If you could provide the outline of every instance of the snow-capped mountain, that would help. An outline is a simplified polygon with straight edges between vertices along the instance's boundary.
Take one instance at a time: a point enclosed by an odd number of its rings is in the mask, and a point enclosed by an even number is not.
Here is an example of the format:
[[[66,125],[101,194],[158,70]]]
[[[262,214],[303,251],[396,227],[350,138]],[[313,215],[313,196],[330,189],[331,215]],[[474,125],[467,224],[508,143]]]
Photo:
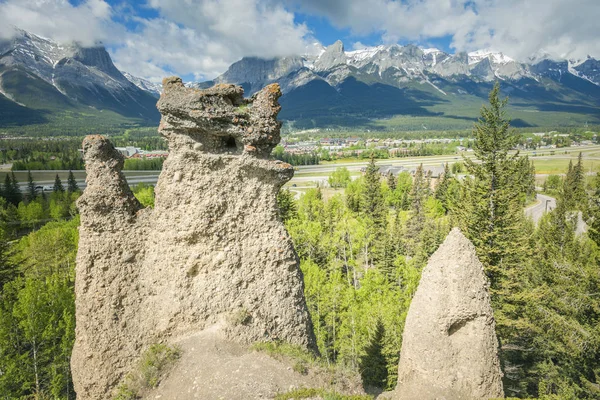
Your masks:
[[[279,83],[283,91],[281,118],[299,120],[312,124],[324,121],[340,123],[357,120],[364,124],[365,118],[383,118],[399,114],[422,115],[438,115],[425,108],[437,104],[452,104],[477,103],[485,100],[494,81],[501,80],[503,92],[510,95],[512,103],[538,111],[579,110],[587,115],[594,114],[594,120],[600,115],[600,77],[598,61],[592,58],[569,64],[567,60],[556,60],[540,54],[528,62],[520,62],[506,54],[490,50],[450,54],[435,48],[422,48],[412,45],[378,46],[346,51],[340,40],[326,48],[303,55],[266,60],[257,58],[244,58],[233,64],[224,74],[209,82],[190,82],[190,86],[205,88],[217,83],[234,83],[243,86],[247,96],[252,94],[266,85],[275,82]]]
[[[265,60],[254,58],[245,58],[235,63],[222,75],[209,83],[192,83],[193,86],[204,87],[213,83],[226,82],[244,84],[250,95],[270,82],[280,82],[284,93],[293,90],[309,81],[322,79],[333,85],[338,84],[350,76],[368,76],[370,81],[384,81],[398,85],[412,81],[430,81],[437,76],[453,80],[465,78],[478,82],[491,82],[497,79],[506,80],[516,80],[524,78],[535,78],[536,73],[532,71],[532,64],[522,63],[502,53],[489,50],[482,50],[469,53],[450,54],[435,48],[424,49],[413,45],[401,46],[397,45],[369,47],[346,52],[340,40],[316,54]],[[592,68],[584,67],[589,75],[595,76]],[[544,69],[543,65],[533,70],[540,71]],[[300,77],[289,77],[295,73]],[[548,61],[544,59],[536,62]]]
[[[281,118],[296,121],[297,125],[367,125],[373,120],[399,115],[437,116],[471,120],[477,115],[466,116],[458,110],[467,103],[474,110],[485,100],[494,80],[501,80],[503,93],[511,95],[511,104],[527,109],[524,119],[533,112],[563,112],[585,114],[585,120],[600,122],[600,62],[590,57],[584,60],[558,60],[539,53],[526,62],[520,62],[503,53],[487,50],[450,54],[438,49],[396,45],[369,47],[347,52],[340,40],[326,48],[317,43],[307,46],[306,54],[270,59],[247,57],[233,63],[225,73],[209,82],[187,82],[189,86],[203,88],[218,83],[234,83],[243,86],[247,97],[273,81],[279,83],[283,91]],[[85,47],[75,44],[61,45],[51,40],[20,30],[11,41],[0,41],[0,124],[23,124],[23,118],[38,124],[46,120],[47,115],[67,110],[85,116],[90,107],[98,111],[109,110],[130,118],[155,122],[160,118],[155,106],[162,86],[117,70],[103,46]]]
[[[125,78],[141,89],[152,94],[156,97],[159,98],[162,91],[162,84],[152,82],[143,78],[138,77],[134,76],[127,72],[121,71]]]
[[[156,99],[127,79],[114,65],[110,56],[103,46],[84,47],[74,43],[63,45],[46,38],[19,29],[11,40],[0,42],[0,92],[8,99],[22,106],[45,109],[93,107],[98,110],[110,110],[127,117],[157,121],[159,116],[155,106]]]

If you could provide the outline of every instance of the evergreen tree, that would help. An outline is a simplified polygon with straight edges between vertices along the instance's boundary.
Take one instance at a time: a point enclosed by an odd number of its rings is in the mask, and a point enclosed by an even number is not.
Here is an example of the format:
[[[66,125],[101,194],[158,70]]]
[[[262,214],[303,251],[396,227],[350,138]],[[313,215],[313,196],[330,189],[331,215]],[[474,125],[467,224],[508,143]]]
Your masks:
[[[7,174],[5,177],[4,183],[2,186],[2,193],[3,197],[7,200],[7,202],[13,204],[14,195],[13,194],[13,189],[10,175]]]
[[[410,194],[411,207],[415,214],[419,215],[423,213],[423,207],[429,191],[429,187],[427,185],[427,179],[424,173],[422,163],[416,169]]]
[[[452,177],[450,169],[447,162],[444,167],[444,171],[440,179],[435,191],[435,198],[441,202],[446,212],[449,210],[449,198],[448,200],[449,192],[449,188]]]
[[[2,193],[7,202],[15,206],[17,206],[21,200],[20,191],[17,184],[15,190],[15,185],[12,178],[15,174],[6,174],[4,184],[2,188]]]
[[[284,222],[297,217],[297,209],[296,204],[294,200],[294,194],[288,189],[281,189],[277,196],[277,203],[279,211],[279,214]]]
[[[34,183],[33,177],[30,170],[28,170],[28,194],[29,200],[31,200],[35,199],[37,195],[37,191],[35,181]]]
[[[492,293],[496,293],[501,289],[503,280],[507,274],[506,269],[516,265],[523,253],[515,234],[522,231],[523,213],[519,199],[520,185],[514,183],[514,177],[518,170],[519,163],[518,152],[512,155],[508,153],[518,143],[518,134],[510,128],[509,121],[506,117],[504,109],[508,99],[500,100],[499,95],[500,88],[497,82],[489,95],[490,105],[482,107],[480,120],[475,126],[474,133],[475,139],[473,147],[476,158],[481,163],[477,163],[472,159],[464,157],[465,165],[469,174],[473,176],[472,182],[464,184],[467,191],[467,203],[459,211],[459,218],[466,234],[477,248],[479,257],[485,267],[491,282]]]
[[[22,193],[14,172],[11,172],[11,177],[10,181],[11,191],[13,199],[12,202],[15,206],[19,204],[23,199]]]
[[[7,240],[5,231],[0,228],[0,298],[1,296],[3,285],[13,280],[18,274],[17,268],[12,261],[10,257],[10,246]]]
[[[390,190],[393,191],[396,189],[397,185],[397,181],[395,176],[390,171],[387,176],[387,183]]]
[[[562,197],[565,204],[565,208],[568,210],[579,210],[585,205],[583,201],[586,197],[585,188],[585,177],[582,159],[582,154],[580,151],[577,164],[573,165],[571,161],[569,162],[569,166],[563,185]]]
[[[595,242],[598,247],[600,247],[600,172],[595,175],[595,189],[594,193],[590,196],[589,203],[587,219],[588,228],[588,236]]]
[[[64,187],[60,178],[58,174],[56,174],[55,180],[53,188],[54,193],[64,193],[65,191]]]
[[[387,383],[388,375],[386,359],[383,354],[383,343],[385,335],[385,328],[381,319],[378,319],[376,324],[374,333],[369,343],[365,348],[365,353],[360,362],[360,370],[364,386],[368,387],[385,388]]]
[[[79,190],[79,188],[73,173],[70,169],[68,177],[68,192],[71,193],[78,192]]]
[[[364,181],[365,187],[363,193],[363,210],[365,214],[371,218],[375,226],[379,229],[381,229],[385,227],[387,220],[387,211],[385,205],[385,200],[381,189],[381,185],[379,169],[375,163],[374,157],[372,156],[366,170],[364,177]]]

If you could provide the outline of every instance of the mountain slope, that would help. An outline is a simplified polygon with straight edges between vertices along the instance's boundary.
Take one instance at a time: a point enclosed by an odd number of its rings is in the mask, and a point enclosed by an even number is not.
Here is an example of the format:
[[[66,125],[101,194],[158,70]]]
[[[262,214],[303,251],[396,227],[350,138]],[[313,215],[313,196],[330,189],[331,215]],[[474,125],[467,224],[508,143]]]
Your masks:
[[[18,31],[13,40],[0,42],[0,92],[7,99],[25,108],[39,110],[49,118],[48,122],[60,120],[60,112],[69,112],[71,117],[85,119],[86,115],[109,111],[119,116],[119,120],[129,120],[144,124],[155,124],[159,118],[159,114],[155,107],[156,97],[132,83],[115,67],[108,53],[102,46],[86,48],[76,44],[62,45],[24,31]],[[7,120],[1,119],[0,126],[5,126],[9,124]]]
[[[494,81],[500,80],[503,93],[511,97],[510,110],[517,126],[556,125],[590,122],[600,124],[600,71],[598,61],[591,58],[579,63],[541,58],[529,63],[521,63],[504,54],[487,50],[466,53],[448,54],[436,49],[422,49],[413,45],[401,46],[397,45],[381,46],[346,52],[339,40],[316,56],[302,56],[265,60],[254,58],[245,58],[235,63],[223,74],[212,81],[189,85],[202,88],[218,83],[233,83],[241,85],[249,96],[273,81],[279,83],[284,94],[280,101],[283,107],[280,117],[295,122],[297,127],[323,126],[368,126],[372,128],[391,127],[386,123],[377,122],[398,116],[414,116],[438,119],[441,127],[444,120],[453,119],[452,126],[462,119],[466,128],[477,118],[481,104],[485,102]]]

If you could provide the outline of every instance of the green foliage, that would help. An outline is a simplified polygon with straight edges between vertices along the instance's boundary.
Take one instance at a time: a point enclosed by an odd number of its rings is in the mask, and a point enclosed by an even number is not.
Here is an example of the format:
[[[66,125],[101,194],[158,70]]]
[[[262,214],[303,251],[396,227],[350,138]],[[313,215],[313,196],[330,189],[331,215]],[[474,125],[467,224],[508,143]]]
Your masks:
[[[351,180],[349,170],[345,167],[339,167],[329,176],[328,181],[329,185],[333,188],[343,188],[347,187]]]
[[[138,183],[132,190],[134,195],[141,204],[145,207],[149,207],[153,208],[154,206],[155,197],[154,190],[154,186],[144,183]]]
[[[298,389],[294,389],[290,391],[276,395],[275,400],[288,400],[303,399],[320,398],[324,400],[370,400],[374,397],[367,395],[345,395],[319,388],[302,388]]]
[[[66,190],[65,189],[60,178],[58,174],[56,174],[56,175],[53,187],[53,191],[56,193],[62,193]]]
[[[145,390],[151,389],[156,387],[165,374],[181,356],[181,350],[175,346],[170,346],[163,344],[153,344],[143,353],[138,363],[131,372],[127,375],[122,383],[117,388],[114,400],[126,400],[139,398]]]
[[[73,173],[70,169],[69,171],[68,180],[68,192],[71,193],[78,192],[79,190],[79,188]]]
[[[558,194],[560,190],[562,187],[562,178],[558,175],[549,175],[544,182],[543,191],[552,194]]]
[[[294,166],[305,165],[315,165],[319,164],[320,159],[318,154],[314,152],[303,154],[290,153],[286,152],[283,146],[279,145],[274,148],[272,155],[273,158],[290,164]]]
[[[378,320],[375,326],[374,333],[370,339],[370,343],[365,347],[364,354],[360,360],[360,369],[365,387],[377,387],[382,388],[387,385],[388,373],[386,366],[386,360],[383,354],[383,341],[385,334],[385,328],[381,320]]]
[[[417,237],[407,238],[407,212],[399,210],[394,218],[389,206],[396,203],[393,198],[405,199],[412,185],[410,174],[400,174],[394,191],[390,190],[386,182],[382,182],[377,168],[372,162],[365,175],[349,184],[342,197],[339,193],[325,202],[318,190],[309,190],[298,200],[298,215],[286,222],[300,259],[305,285],[305,293],[320,353],[325,363],[339,365],[358,371],[361,365],[377,358],[384,363],[374,362],[379,368],[363,368],[363,377],[366,381],[384,388],[394,388],[397,376],[397,366],[404,319],[420,277],[420,272],[429,255],[438,247],[448,231],[447,218],[443,212],[432,212],[423,216],[423,228]],[[424,191],[423,203],[436,205],[432,209],[439,209],[439,202],[432,198],[431,191]],[[379,323],[382,328],[378,338],[375,329]],[[410,239],[412,254],[407,252],[407,243]],[[376,225],[374,217],[381,218],[381,223]]]
[[[294,194],[288,189],[281,189],[278,193],[277,198],[277,202],[280,218],[285,222],[292,218],[297,217],[297,212],[296,205],[294,201]]]
[[[0,293],[0,372],[0,393],[7,398],[42,398],[75,399],[70,372],[70,356],[74,338],[74,262],[78,235],[77,231],[78,221],[57,222],[20,240],[12,251],[11,263],[19,266],[19,273],[17,277],[5,284]],[[64,241],[65,236],[73,239]]]
[[[162,167],[165,159],[161,157],[155,158],[131,158],[125,159],[124,164],[123,170],[147,170],[158,171],[162,170]]]
[[[582,210],[585,206],[586,193],[585,190],[585,176],[582,159],[582,153],[579,153],[577,165],[576,163],[573,167],[571,160],[569,163],[569,167],[563,183],[562,198],[566,209],[571,210]]]

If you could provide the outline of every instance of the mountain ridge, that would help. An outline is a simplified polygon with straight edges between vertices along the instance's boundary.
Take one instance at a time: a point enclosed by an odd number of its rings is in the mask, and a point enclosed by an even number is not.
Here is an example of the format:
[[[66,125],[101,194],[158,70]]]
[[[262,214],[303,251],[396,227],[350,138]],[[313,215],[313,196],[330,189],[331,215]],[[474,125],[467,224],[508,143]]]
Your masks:
[[[279,83],[283,94],[281,118],[299,128],[316,127],[367,127],[371,129],[404,129],[404,125],[385,122],[398,116],[435,118],[437,129],[467,128],[477,117],[478,110],[495,80],[501,80],[503,93],[511,97],[511,112],[518,126],[543,126],[551,120],[553,125],[600,124],[600,62],[592,57],[581,60],[560,60],[544,55],[537,55],[528,62],[520,62],[503,53],[487,50],[450,54],[435,48],[423,48],[412,45],[383,45],[347,51],[340,40],[327,47],[315,45],[307,54],[267,59],[256,57],[245,57],[234,63],[221,75],[210,81],[186,83],[189,87],[206,88],[218,83],[233,83],[243,87],[247,97],[272,83]],[[66,112],[79,117],[82,124],[86,123],[86,113],[93,112],[99,119],[118,114],[118,124],[154,125],[159,120],[155,105],[162,89],[161,85],[119,70],[103,46],[84,47],[75,43],[61,44],[19,29],[11,41],[0,41],[0,100],[6,105],[0,115],[0,126],[20,126],[58,120]]]
[[[0,91],[6,99],[31,110],[45,110],[49,114],[68,111],[84,119],[87,112],[95,112],[110,111],[127,119],[136,120],[147,123],[157,123],[159,116],[155,106],[156,98],[129,81],[114,65],[109,54],[103,46],[83,47],[76,43],[60,44],[49,39],[21,30],[16,30],[16,34],[12,39],[0,41]]]

